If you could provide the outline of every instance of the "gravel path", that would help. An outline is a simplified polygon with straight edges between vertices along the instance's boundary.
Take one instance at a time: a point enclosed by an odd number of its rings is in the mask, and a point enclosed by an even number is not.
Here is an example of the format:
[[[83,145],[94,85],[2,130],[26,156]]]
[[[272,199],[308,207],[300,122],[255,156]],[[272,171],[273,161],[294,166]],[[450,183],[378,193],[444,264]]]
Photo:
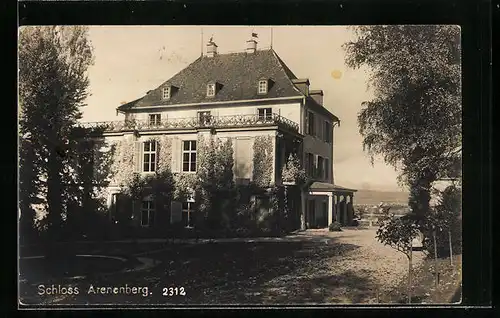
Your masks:
[[[408,271],[408,261],[405,255],[393,249],[378,242],[375,237],[376,229],[345,229],[341,232],[329,232],[325,230],[311,230],[301,235],[330,238],[329,244],[316,250],[315,253],[324,253],[325,257],[299,269],[295,272],[275,278],[266,285],[270,287],[266,292],[269,300],[290,303],[296,302],[307,303],[376,303],[377,293],[385,293],[395,288]],[[413,267],[417,268],[423,264],[424,252],[413,252]],[[331,253],[331,248],[336,248],[339,252]]]

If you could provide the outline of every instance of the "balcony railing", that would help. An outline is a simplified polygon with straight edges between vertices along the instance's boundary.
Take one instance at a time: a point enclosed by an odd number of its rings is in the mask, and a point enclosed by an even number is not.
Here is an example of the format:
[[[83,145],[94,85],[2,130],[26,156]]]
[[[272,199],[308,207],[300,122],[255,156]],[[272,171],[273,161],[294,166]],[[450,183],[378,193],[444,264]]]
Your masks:
[[[146,131],[149,130],[184,129],[209,128],[228,128],[251,127],[274,125],[297,132],[299,128],[298,124],[280,115],[272,113],[265,116],[260,116],[256,114],[246,115],[218,116],[206,116],[186,118],[180,118],[164,119],[160,121],[152,122],[148,120],[134,120],[80,123],[79,126],[85,128],[98,128],[102,129],[106,132],[118,132],[132,130]]]

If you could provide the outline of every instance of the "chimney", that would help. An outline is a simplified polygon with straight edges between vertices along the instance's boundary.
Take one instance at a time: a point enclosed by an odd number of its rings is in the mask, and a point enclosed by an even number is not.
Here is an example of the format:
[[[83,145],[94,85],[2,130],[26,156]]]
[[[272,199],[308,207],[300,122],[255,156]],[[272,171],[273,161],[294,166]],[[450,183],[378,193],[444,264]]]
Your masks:
[[[323,91],[321,90],[310,90],[309,94],[318,104],[323,106]]]
[[[310,84],[308,79],[292,79],[292,83],[306,96],[309,96],[309,86]]]
[[[211,40],[210,40],[207,45],[207,56],[210,57],[215,57],[213,56],[217,55],[217,45]]]
[[[246,50],[247,53],[255,53],[257,49],[257,41],[253,40],[255,39],[251,39],[247,41],[247,45]]]

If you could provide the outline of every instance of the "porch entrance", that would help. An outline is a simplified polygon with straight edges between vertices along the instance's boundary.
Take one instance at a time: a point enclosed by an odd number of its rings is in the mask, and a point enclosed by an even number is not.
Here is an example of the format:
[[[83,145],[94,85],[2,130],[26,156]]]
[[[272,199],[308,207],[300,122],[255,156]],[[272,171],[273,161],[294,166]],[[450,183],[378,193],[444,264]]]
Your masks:
[[[328,227],[332,223],[336,221],[345,226],[350,225],[354,214],[353,207],[353,200],[355,189],[350,189],[327,183],[315,182],[311,185],[307,198],[306,215],[306,228]]]

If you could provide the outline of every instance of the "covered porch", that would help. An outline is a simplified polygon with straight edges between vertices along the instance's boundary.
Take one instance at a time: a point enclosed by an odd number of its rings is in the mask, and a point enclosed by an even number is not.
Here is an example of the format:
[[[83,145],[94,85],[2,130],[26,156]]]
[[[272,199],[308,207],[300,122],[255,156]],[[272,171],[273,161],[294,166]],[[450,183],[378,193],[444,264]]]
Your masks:
[[[354,214],[353,205],[354,193],[358,190],[351,189],[328,183],[318,182],[314,182],[310,187],[305,199],[305,214],[306,228],[318,228],[327,227],[332,223],[336,221],[345,226],[351,225]]]

